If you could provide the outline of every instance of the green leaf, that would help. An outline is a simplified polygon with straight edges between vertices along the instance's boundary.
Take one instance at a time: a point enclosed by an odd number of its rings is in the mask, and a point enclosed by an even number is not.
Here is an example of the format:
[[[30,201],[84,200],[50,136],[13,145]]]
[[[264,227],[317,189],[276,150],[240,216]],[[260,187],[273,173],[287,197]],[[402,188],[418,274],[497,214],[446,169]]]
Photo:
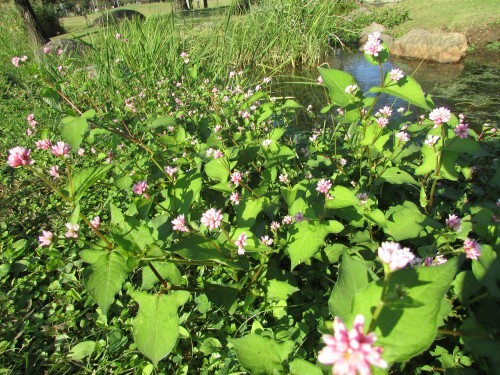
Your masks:
[[[218,180],[222,182],[226,182],[228,180],[230,173],[228,168],[227,163],[223,158],[218,158],[212,160],[205,164],[205,172],[209,178]]]
[[[295,224],[289,232],[291,235],[288,251],[291,259],[291,269],[293,270],[296,266],[312,257],[320,249],[324,242],[326,236],[331,233],[338,233],[345,229],[343,225],[337,221],[331,220],[326,223],[322,223],[317,221],[310,222],[304,221]]]
[[[155,294],[151,295],[143,292],[132,292],[131,296],[139,305],[139,310],[136,317],[133,322],[133,329],[134,341],[141,352],[152,361],[155,367],[160,360],[170,353],[175,346],[179,333],[179,319],[177,313],[178,303],[173,293],[168,295],[160,294]]]
[[[218,339],[213,337],[208,337],[210,338],[205,339],[201,345],[199,349],[203,354],[208,355],[221,352],[222,348],[222,345]]]
[[[353,192],[348,189],[340,185],[333,188],[332,193],[333,199],[327,200],[326,203],[326,207],[332,209],[338,209],[352,206],[357,207],[360,205],[359,200]]]
[[[420,212],[420,208],[410,201],[406,201],[401,205],[392,207],[392,220],[387,220],[387,228],[383,230],[389,235],[392,236],[395,241],[400,241],[419,237],[422,231],[429,231],[433,228],[438,228],[442,226],[434,219]]]
[[[475,155],[482,156],[488,155],[488,152],[482,149],[481,145],[477,141],[473,139],[468,137],[469,138],[457,138],[447,139],[444,150],[455,151],[461,153],[467,153]]]
[[[347,251],[344,251],[337,281],[334,285],[333,289],[328,301],[329,308],[332,316],[338,316],[345,321],[350,313],[353,301],[356,293],[364,288],[371,280],[369,272],[369,267],[362,261],[352,258]]]
[[[455,257],[442,265],[430,267],[405,268],[394,272],[390,276],[385,296],[385,301],[375,327],[375,334],[378,338],[378,342],[384,349],[383,357],[388,363],[399,362],[404,362],[428,348],[434,340],[437,332],[438,317],[442,306],[442,300],[451,284],[459,265],[459,258]],[[374,310],[380,303],[383,279],[371,283],[355,295],[349,321],[352,322],[357,314],[365,315],[367,326]]]
[[[225,248],[216,240],[205,239],[198,237],[187,237],[182,239],[177,243],[175,245],[171,246],[169,250],[174,252],[184,258],[199,261],[213,261],[236,268],[242,268],[240,263],[231,261],[229,255],[229,251]]]
[[[60,102],[61,100],[59,93],[55,90],[49,87],[44,87],[40,92],[40,97],[50,106],[55,109],[62,112],[62,107]]]
[[[356,84],[354,77],[348,73],[340,70],[323,68],[318,68],[324,84],[327,88],[329,92],[330,97],[333,102],[343,107],[347,106],[350,102],[352,98],[352,95],[345,92],[346,87],[350,85]]]
[[[384,87],[374,87],[370,89],[370,92],[380,92],[400,98],[406,101],[411,104],[428,110],[432,110],[432,109],[426,100],[423,92],[421,87],[416,80],[415,81],[412,77],[406,76],[401,79],[396,83],[396,82],[391,81],[389,74],[386,73]]]
[[[152,262],[153,265],[158,272],[165,280],[169,281],[175,285],[179,285],[181,281],[181,274],[179,270],[175,264],[166,262]],[[141,290],[149,290],[153,288],[155,284],[160,282],[149,266],[144,266],[142,269],[142,279]]]
[[[295,358],[290,364],[290,375],[322,375],[322,371],[321,368],[307,361],[300,358]]]
[[[73,195],[74,201],[77,202],[82,198],[86,191],[102,177],[111,169],[112,165],[108,164],[95,167],[81,169],[74,173],[71,177],[72,181]],[[69,182],[66,188],[69,192],[70,187]]]
[[[242,200],[236,208],[236,219],[238,227],[244,227],[251,228],[255,223],[258,215],[267,205],[269,200],[263,196],[259,198],[251,198]]]
[[[421,164],[415,170],[415,175],[424,175],[433,172],[436,168],[437,158],[437,154],[434,148],[428,146],[424,144],[421,150],[423,160]]]
[[[240,338],[231,340],[237,351],[238,359],[243,367],[252,374],[258,375],[281,374],[285,373],[284,365],[292,351],[295,345],[293,341],[286,341],[282,343],[278,343],[271,339],[255,334],[250,334]]]
[[[67,356],[73,360],[78,361],[79,361],[87,357],[92,355],[95,350],[96,346],[96,342],[94,341],[83,341],[74,346],[70,351],[69,355]]]
[[[205,283],[205,292],[209,300],[214,303],[220,306],[224,306],[231,314],[231,309],[237,300],[238,298],[238,290],[236,287],[228,285],[220,285]]]
[[[491,295],[500,300],[500,290],[499,286],[500,276],[500,259],[495,251],[492,250],[491,246],[484,244],[482,247],[481,254],[477,260],[472,260],[472,271],[477,280],[486,287]]]
[[[127,260],[122,254],[117,251],[111,251],[103,254],[88,268],[84,271],[84,279],[85,287],[90,294],[99,305],[104,315],[107,315],[110,307],[114,300],[114,296],[120,291],[125,280],[129,272],[127,265]]]
[[[272,300],[285,300],[291,295],[300,289],[294,286],[285,281],[280,281],[275,279],[267,280],[266,287],[267,290],[266,295],[267,299]]]
[[[419,183],[408,173],[396,167],[391,167],[384,171],[379,177],[375,183],[376,184],[380,182],[386,182],[392,184],[398,185],[403,184],[408,184],[416,186],[419,186]]]
[[[80,146],[83,139],[84,134],[88,128],[87,118],[81,117],[74,117],[70,116],[62,119],[61,121],[63,125],[61,132],[62,139],[71,145],[72,150],[77,150]]]

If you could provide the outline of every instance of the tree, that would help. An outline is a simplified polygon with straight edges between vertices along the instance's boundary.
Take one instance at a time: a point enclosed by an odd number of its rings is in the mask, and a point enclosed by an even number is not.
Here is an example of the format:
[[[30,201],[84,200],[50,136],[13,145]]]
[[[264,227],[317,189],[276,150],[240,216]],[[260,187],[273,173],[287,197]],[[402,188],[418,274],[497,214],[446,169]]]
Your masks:
[[[14,0],[15,5],[19,10],[23,19],[25,25],[29,36],[35,44],[39,45],[43,45],[49,42],[50,39],[48,38],[37,17],[29,1],[30,0]]]
[[[203,0],[204,8],[208,8],[208,0]]]
[[[184,10],[188,10],[192,9],[192,0],[176,0],[174,1],[175,5],[175,8],[178,9]]]

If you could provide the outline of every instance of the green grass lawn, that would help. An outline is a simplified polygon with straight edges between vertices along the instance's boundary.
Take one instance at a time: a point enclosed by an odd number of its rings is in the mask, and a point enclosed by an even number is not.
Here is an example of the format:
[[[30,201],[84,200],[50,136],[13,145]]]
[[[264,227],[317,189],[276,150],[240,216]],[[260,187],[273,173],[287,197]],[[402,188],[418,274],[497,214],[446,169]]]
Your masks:
[[[466,32],[478,28],[482,28],[489,25],[500,22],[500,2],[496,0],[401,0],[397,6],[402,6],[409,10],[410,20],[393,29],[394,35],[399,35],[407,32],[412,29],[418,28],[425,29],[432,31],[451,31]]]
[[[94,20],[109,11],[92,13],[87,15],[87,20],[82,16],[78,16],[66,17],[62,19],[62,23],[68,34],[75,36],[81,36],[92,32],[96,29],[92,25]],[[130,4],[118,9],[129,9],[138,11],[147,17],[158,15],[166,15],[172,12],[172,2],[157,2],[159,3],[137,4]],[[202,1],[193,0],[194,10],[193,12],[178,12],[182,16],[193,18],[206,18],[210,13],[202,9],[203,3]],[[211,9],[229,6],[233,0],[212,0],[207,3]]]

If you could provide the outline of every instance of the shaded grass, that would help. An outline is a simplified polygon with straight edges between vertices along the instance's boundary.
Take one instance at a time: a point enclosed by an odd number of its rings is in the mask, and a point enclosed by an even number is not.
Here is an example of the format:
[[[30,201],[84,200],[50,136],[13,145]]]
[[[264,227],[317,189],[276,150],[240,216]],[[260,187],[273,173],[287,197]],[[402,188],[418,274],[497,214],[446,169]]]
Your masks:
[[[84,16],[78,16],[66,17],[62,19],[63,25],[68,34],[79,36],[83,35],[96,28],[92,26],[94,20],[99,17],[116,9],[114,9],[87,14],[87,21]],[[137,4],[131,4],[118,8],[117,9],[127,9],[138,11],[148,18],[149,17],[154,16],[169,15],[172,11],[172,2],[160,2],[159,3]],[[199,9],[195,8],[193,12],[177,12],[184,17],[196,18],[197,17],[207,17],[207,11],[203,9]],[[209,9],[228,6],[231,4],[231,0],[218,0],[209,2]]]

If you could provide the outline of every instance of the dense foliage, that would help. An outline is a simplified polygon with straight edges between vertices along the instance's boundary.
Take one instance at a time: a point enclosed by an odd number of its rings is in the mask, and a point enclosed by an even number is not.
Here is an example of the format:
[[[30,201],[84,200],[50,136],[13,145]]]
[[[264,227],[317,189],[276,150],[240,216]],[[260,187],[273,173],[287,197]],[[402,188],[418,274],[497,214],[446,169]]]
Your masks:
[[[2,205],[8,209],[2,229],[0,277],[2,281],[0,363],[7,372],[136,372],[227,374],[242,370],[251,373],[323,374],[341,366],[336,354],[355,370],[368,363],[374,371],[416,372],[472,369],[495,372],[498,364],[498,241],[498,173],[492,160],[497,154],[496,129],[486,128],[479,134],[469,129],[464,117],[435,106],[416,81],[397,70],[385,72],[382,67],[389,50],[372,34],[365,51],[367,60],[380,67],[381,84],[363,93],[349,73],[320,67],[317,87],[327,92],[325,107],[318,112],[302,108],[294,99],[269,97],[270,77],[252,83],[244,70],[210,70],[175,34],[164,40],[150,32],[150,38],[136,38],[134,26],[125,25],[122,30],[106,30],[84,57],[47,49],[38,63],[19,57],[16,70],[45,103],[32,111],[20,106],[24,137],[6,137],[2,175]],[[8,99],[21,105],[25,91],[14,82],[4,81]],[[297,131],[296,112],[305,110],[317,126],[307,131]],[[341,348],[364,340],[369,358],[357,350],[358,363]],[[400,99],[393,108],[376,106],[382,94]],[[345,331],[350,330],[353,342],[346,343]]]

